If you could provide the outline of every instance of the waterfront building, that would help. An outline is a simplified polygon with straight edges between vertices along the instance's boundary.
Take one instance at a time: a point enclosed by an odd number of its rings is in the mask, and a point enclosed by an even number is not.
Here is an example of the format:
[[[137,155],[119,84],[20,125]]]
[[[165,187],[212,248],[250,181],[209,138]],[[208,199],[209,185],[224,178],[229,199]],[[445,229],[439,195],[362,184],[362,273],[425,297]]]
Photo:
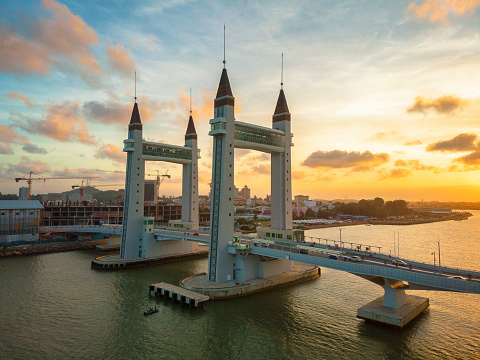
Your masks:
[[[15,241],[22,241],[39,240],[39,223],[40,211],[43,207],[38,200],[0,200],[0,243],[5,243]]]
[[[295,198],[294,202],[295,202],[297,206],[304,206],[304,202],[309,200],[309,196],[307,195],[296,195]]]
[[[28,187],[20,187],[19,190],[19,200],[28,200]]]

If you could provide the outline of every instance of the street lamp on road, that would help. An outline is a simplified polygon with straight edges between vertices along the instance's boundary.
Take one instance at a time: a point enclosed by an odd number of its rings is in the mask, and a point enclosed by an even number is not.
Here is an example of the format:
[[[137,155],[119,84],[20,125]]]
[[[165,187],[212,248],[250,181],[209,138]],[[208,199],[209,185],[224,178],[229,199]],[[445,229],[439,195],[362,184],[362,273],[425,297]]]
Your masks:
[[[340,235],[340,245],[341,255],[343,255],[343,251],[342,242],[341,233],[343,229],[343,228],[340,227],[339,229]]]
[[[436,272],[436,261],[435,252],[430,253],[434,256],[434,275]]]

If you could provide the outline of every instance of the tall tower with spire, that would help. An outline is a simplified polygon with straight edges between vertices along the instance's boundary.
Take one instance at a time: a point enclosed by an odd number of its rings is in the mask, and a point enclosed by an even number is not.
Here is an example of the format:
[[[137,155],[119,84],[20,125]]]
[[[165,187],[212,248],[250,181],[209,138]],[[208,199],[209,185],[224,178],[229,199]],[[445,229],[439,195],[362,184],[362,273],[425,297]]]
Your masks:
[[[208,280],[214,282],[221,282],[233,279],[233,258],[228,252],[228,242],[233,240],[234,218],[234,136],[235,132],[234,109],[234,99],[226,70],[224,66],[221,76],[216,97],[214,101],[214,119],[210,119],[211,129],[209,135],[213,136],[212,186],[210,239],[209,266]]]
[[[135,100],[135,102],[130,122],[128,126],[128,139],[124,140],[124,151],[127,152],[127,161],[125,185],[125,195],[123,213],[123,221],[121,241],[120,256],[121,259],[130,259],[140,257],[141,249],[142,220],[144,215],[144,185],[145,162],[142,158],[143,139],[142,138],[142,125],[137,104]]]
[[[292,197],[291,174],[291,115],[288,108],[283,88],[283,70],[282,77],[281,87],[273,117],[272,116],[273,129],[281,130],[285,135],[285,144],[284,152],[276,153],[272,153],[271,158],[271,225],[272,229],[281,230],[289,230],[293,229],[292,218]],[[283,54],[282,56],[282,69],[283,67]]]
[[[191,111],[185,136],[185,146],[191,148],[192,152],[192,159],[191,163],[183,164],[182,189],[182,221],[187,222],[195,222],[198,224],[199,219],[198,186],[198,157],[197,136]]]

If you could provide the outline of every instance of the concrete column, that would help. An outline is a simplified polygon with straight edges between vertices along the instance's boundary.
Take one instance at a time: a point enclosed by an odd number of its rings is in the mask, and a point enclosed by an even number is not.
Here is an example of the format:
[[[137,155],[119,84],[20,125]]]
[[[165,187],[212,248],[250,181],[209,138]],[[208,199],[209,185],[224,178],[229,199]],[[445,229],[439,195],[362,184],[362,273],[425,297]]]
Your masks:
[[[233,279],[233,256],[228,253],[228,242],[233,240],[234,218],[234,134],[235,130],[234,117],[234,97],[227,95],[215,100],[215,117],[213,121],[220,120],[225,121],[225,130],[220,133],[213,133],[212,189],[211,213],[209,267],[208,280],[214,282],[221,282]]]
[[[383,306],[396,309],[404,305],[407,301],[407,296],[403,287],[404,283],[400,281],[384,278],[385,282],[384,287],[385,292],[383,300]]]

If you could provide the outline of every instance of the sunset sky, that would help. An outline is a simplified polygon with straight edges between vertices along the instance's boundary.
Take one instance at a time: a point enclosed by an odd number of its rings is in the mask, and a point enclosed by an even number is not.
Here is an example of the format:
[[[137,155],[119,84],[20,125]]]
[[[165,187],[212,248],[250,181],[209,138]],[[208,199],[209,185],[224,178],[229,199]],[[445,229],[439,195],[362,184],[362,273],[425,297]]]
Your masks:
[[[211,175],[212,138],[208,136],[208,120],[213,117],[213,102],[223,65],[223,26],[226,25],[226,65],[236,104],[236,120],[270,127],[280,86],[281,56],[284,52],[284,89],[291,114],[294,146],[292,150],[293,193],[323,199],[382,197],[386,199],[480,201],[480,0],[356,1],[190,1],[186,0],[144,1],[93,1],[15,0],[0,3],[0,193],[18,193],[18,187],[27,183],[16,183],[13,179],[34,172],[34,177],[99,175],[91,184],[117,184],[125,181],[122,173],[103,173],[95,170],[125,171],[126,156],[122,149],[133,105],[135,70],[137,74],[137,93],[144,139],[183,146],[189,111],[189,92],[192,88],[193,114],[202,156],[200,163],[200,194],[207,194]],[[236,150],[235,185],[240,188],[247,184],[253,194],[263,198],[270,193],[270,156],[254,151]],[[148,173],[169,171],[172,177],[163,181],[161,194],[181,195],[181,165],[148,162],[146,168]],[[41,180],[33,183],[32,194],[66,191],[82,180]]]

